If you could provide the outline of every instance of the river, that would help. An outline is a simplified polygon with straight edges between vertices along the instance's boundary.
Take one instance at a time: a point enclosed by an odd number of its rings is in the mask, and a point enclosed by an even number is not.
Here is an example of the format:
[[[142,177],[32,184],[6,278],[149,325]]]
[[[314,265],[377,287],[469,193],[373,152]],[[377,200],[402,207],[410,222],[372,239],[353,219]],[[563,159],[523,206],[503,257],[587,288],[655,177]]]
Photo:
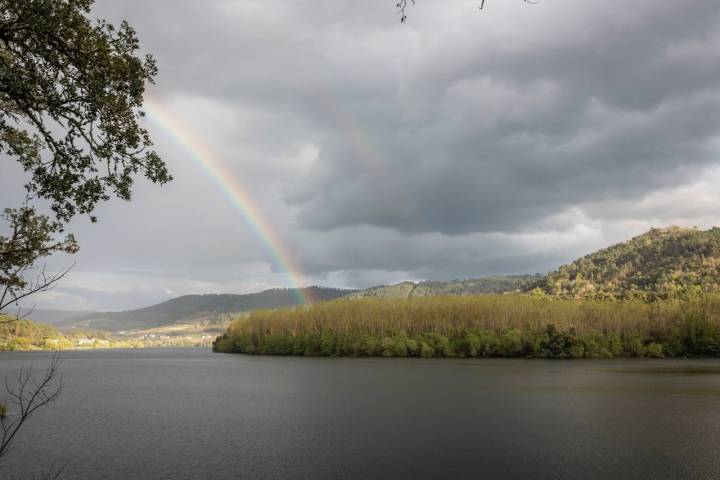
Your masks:
[[[142,350],[69,351],[62,353],[63,393],[59,400],[32,418],[0,465],[0,478],[26,478],[53,465],[65,465],[61,479],[408,478],[512,478],[589,479],[594,478],[701,479],[720,478],[720,360],[632,360],[582,361],[256,357],[212,353],[201,349]],[[47,364],[47,352],[0,353],[0,376],[13,376],[21,364],[34,363],[36,369]]]

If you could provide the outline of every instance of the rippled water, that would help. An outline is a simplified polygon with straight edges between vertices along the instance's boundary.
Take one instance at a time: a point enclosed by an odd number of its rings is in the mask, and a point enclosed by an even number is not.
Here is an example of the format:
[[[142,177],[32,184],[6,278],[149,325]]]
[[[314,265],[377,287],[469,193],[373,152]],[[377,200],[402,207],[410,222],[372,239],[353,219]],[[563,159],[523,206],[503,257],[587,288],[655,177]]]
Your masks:
[[[215,354],[201,350],[72,351],[63,353],[64,393],[59,401],[33,418],[6,458],[0,460],[0,478],[26,477],[53,464],[66,464],[62,478],[154,479],[239,478],[645,478],[649,479],[720,478],[720,362],[683,360],[597,361],[356,359],[257,357]],[[47,353],[1,353],[0,376],[11,374],[23,363],[45,364]]]

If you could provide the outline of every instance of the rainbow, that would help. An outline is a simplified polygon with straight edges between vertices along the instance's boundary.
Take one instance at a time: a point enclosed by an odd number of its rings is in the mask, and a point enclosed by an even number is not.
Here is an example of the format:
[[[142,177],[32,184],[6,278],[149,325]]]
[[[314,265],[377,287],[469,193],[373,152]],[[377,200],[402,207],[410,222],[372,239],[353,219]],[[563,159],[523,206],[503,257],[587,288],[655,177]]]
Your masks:
[[[144,104],[145,110],[149,117],[189,154],[191,158],[221,190],[231,204],[241,215],[243,219],[267,250],[272,258],[275,265],[286,274],[291,285],[296,293],[297,299],[300,303],[310,304],[313,300],[308,290],[301,287],[305,277],[295,263],[289,250],[281,240],[277,232],[238,180],[223,165],[201,141],[166,108],[159,102],[146,96]]]

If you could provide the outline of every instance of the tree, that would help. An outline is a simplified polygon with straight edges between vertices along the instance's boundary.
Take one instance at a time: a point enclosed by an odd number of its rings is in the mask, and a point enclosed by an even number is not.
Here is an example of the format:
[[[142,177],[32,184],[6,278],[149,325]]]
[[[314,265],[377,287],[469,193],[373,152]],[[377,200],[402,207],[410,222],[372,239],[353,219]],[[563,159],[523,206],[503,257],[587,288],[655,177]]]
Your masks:
[[[154,150],[148,133],[140,124],[145,86],[153,81],[157,71],[154,59],[150,55],[138,56],[139,42],[133,29],[124,21],[117,27],[103,20],[91,21],[89,15],[93,0],[0,0],[0,155],[16,160],[29,177],[20,208],[7,208],[1,217],[8,225],[9,235],[0,237],[0,311],[37,292],[52,288],[69,270],[46,275],[44,267],[34,279],[26,278],[40,259],[57,252],[76,253],[78,246],[73,234],[64,234],[64,227],[75,215],[87,215],[96,222],[92,213],[98,203],[114,196],[130,201],[134,178],[140,174],[155,183],[164,184],[172,179],[166,165]],[[36,410],[58,399],[62,386],[58,372],[59,357],[55,356],[41,379],[34,378],[32,367],[20,369],[16,386],[5,385],[10,401],[19,410],[14,417],[7,416],[5,406],[0,407],[0,457],[4,453],[26,421]],[[46,201],[54,217],[38,213],[34,204],[38,200]]]
[[[76,215],[89,215],[92,222],[97,220],[92,213],[97,204],[114,196],[130,201],[134,178],[140,174],[155,183],[164,184],[172,179],[164,162],[154,150],[148,133],[140,124],[145,86],[153,81],[157,71],[153,56],[138,56],[139,42],[134,30],[125,22],[115,26],[103,20],[91,21],[89,15],[93,0],[0,0],[0,154],[17,160],[30,179],[25,184],[26,197],[18,209],[6,209],[2,219],[9,223],[10,236],[0,236],[0,285],[4,290],[3,300],[16,300],[50,287],[65,273],[49,275],[42,273],[33,281],[22,278],[39,259],[58,251],[74,253],[78,246],[71,234],[57,240],[67,222]],[[55,219],[37,212],[32,203],[42,199],[48,202]],[[0,301],[0,311],[7,305]]]
[[[75,253],[78,247],[74,237],[70,234],[60,240],[54,239],[54,234],[60,227],[58,223],[52,221],[46,216],[36,214],[35,208],[25,207],[17,210],[7,209],[0,218],[9,222],[11,230],[9,237],[0,236],[0,244],[2,251],[0,258],[0,312],[12,304],[18,305],[18,301],[40,291],[45,291],[53,287],[70,269],[66,269],[53,274],[47,274],[44,268],[34,280],[28,280],[25,276],[26,271],[34,265],[38,259],[58,252]],[[20,319],[21,313],[19,309],[14,317],[0,317],[0,324]]]

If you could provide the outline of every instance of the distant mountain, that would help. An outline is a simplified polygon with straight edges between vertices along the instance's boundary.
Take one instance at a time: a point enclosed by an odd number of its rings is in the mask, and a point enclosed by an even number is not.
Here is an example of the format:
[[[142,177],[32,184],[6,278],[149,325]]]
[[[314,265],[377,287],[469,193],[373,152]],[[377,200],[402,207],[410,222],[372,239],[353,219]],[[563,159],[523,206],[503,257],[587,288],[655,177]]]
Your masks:
[[[556,297],[584,299],[628,298],[663,299],[692,296],[698,293],[720,291],[720,227],[705,231],[675,227],[663,229],[653,229],[630,240],[590,254],[560,268],[544,277],[536,286],[546,293]]]
[[[382,298],[403,298],[448,295],[472,295],[517,292],[525,291],[541,279],[541,275],[514,275],[510,276],[493,276],[475,279],[455,280],[446,282],[432,281],[426,281],[417,283],[411,282],[404,282],[392,285],[373,287],[350,294],[348,298],[367,298],[371,297]]]
[[[225,314],[241,313],[259,309],[270,309],[297,306],[299,302],[296,289],[272,289],[257,293],[240,295],[234,294],[213,294],[181,296],[155,305],[139,309],[117,312],[92,312],[79,315],[71,315],[61,311],[41,311],[41,316],[31,315],[34,320],[42,320],[64,330],[99,330],[118,331],[141,330],[182,323],[203,323],[218,324]],[[427,281],[418,283],[408,282],[387,286],[379,286],[360,291],[319,287],[303,288],[315,301],[327,301],[347,296],[357,298],[369,297],[388,298],[400,298],[442,295],[468,295],[525,291],[538,280],[540,276],[518,275],[514,276],[496,276],[467,280],[456,280],[447,282]]]
[[[119,312],[105,312],[93,313],[65,319],[53,323],[63,329],[80,329],[117,331],[147,329],[172,324],[202,322],[218,322],[223,314],[238,313],[259,309],[267,309],[296,306],[300,304],[296,289],[272,289],[252,294],[221,294],[187,295],[179,297],[151,306],[139,309]],[[303,292],[316,301],[326,301],[344,296],[355,291],[339,289],[318,287],[303,288]]]

